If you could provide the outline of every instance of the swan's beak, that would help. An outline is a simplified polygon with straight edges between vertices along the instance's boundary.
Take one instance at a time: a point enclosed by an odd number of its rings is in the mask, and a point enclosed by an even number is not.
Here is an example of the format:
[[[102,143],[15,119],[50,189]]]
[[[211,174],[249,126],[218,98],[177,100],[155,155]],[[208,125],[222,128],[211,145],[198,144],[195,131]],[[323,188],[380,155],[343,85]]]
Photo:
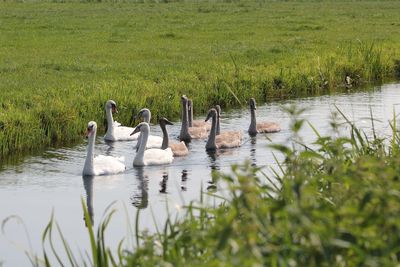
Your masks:
[[[87,139],[91,133],[91,129],[88,128],[86,131],[85,136]]]
[[[131,136],[139,132],[140,132],[140,127],[136,127],[135,130],[129,135]]]
[[[211,116],[212,115],[208,114],[205,120],[206,123],[211,117]]]
[[[116,107],[114,106],[112,106],[112,112],[114,113],[118,113],[118,111]]]
[[[173,123],[168,120],[165,120],[165,123],[168,125],[175,125]]]

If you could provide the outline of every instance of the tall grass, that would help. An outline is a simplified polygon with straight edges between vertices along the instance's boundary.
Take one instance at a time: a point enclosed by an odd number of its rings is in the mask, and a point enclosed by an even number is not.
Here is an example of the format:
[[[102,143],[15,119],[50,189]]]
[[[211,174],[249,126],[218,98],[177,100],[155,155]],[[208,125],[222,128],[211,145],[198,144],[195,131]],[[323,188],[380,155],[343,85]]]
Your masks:
[[[195,1],[158,4],[145,1],[141,4],[120,2],[91,4],[66,1],[61,4],[44,2],[26,3],[0,2],[0,42],[4,44],[0,48],[0,157],[51,146],[71,144],[81,139],[81,132],[88,120],[96,120],[100,126],[100,132],[104,130],[104,102],[112,98],[119,104],[120,110],[117,119],[126,125],[135,125],[131,116],[144,106],[151,109],[155,119],[159,116],[179,118],[179,96],[185,94],[194,99],[196,113],[204,113],[211,105],[219,103],[223,108],[242,107],[249,97],[255,97],[259,102],[353,90],[360,86],[398,77],[399,44],[400,38],[392,33],[397,30],[397,24],[393,21],[400,4],[396,1],[346,1],[345,11],[341,2],[329,1],[320,2],[316,1],[252,1],[246,2],[226,1]]]
[[[400,211],[400,179],[399,134],[396,128],[396,120],[392,122],[393,134],[389,139],[380,138],[374,134],[368,136],[341,115],[350,131],[348,135],[321,136],[315,129],[316,139],[312,147],[304,146],[299,138],[292,144],[271,146],[284,155],[285,159],[271,175],[265,174],[262,170],[247,163],[232,166],[232,175],[214,173],[219,183],[227,184],[229,193],[217,207],[204,204],[203,197],[221,197],[205,192],[199,202],[194,202],[185,207],[186,215],[181,219],[167,219],[163,229],[151,235],[139,232],[138,219],[135,226],[136,247],[125,250],[121,244],[115,253],[116,259],[104,242],[105,229],[112,215],[112,211],[102,220],[96,238],[93,232],[89,215],[83,203],[92,249],[90,260],[84,258],[85,265],[94,266],[275,266],[396,266],[400,263],[398,215]],[[300,137],[298,133],[305,121],[294,118],[291,125],[294,137]],[[52,219],[44,234],[51,244]],[[339,121],[333,120],[331,124],[333,133],[338,133]],[[289,112],[295,116],[301,114],[301,110],[290,108]],[[65,244],[66,253],[70,256],[70,248]],[[45,266],[54,265],[46,260]],[[45,260],[48,252],[44,250]],[[66,259],[71,262],[72,255]]]

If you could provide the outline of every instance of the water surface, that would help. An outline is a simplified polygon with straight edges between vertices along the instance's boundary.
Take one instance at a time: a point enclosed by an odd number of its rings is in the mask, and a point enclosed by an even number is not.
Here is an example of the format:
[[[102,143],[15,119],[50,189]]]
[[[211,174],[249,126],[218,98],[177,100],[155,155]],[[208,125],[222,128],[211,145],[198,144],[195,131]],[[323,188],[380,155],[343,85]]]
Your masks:
[[[311,122],[321,134],[331,134],[330,119],[337,106],[353,121],[359,126],[370,132],[371,123],[369,119],[371,110],[375,119],[376,130],[381,136],[390,134],[389,120],[398,109],[400,101],[400,84],[390,84],[364,92],[316,97],[273,103],[257,107],[258,120],[273,120],[280,123],[283,130],[279,133],[264,135],[259,135],[255,138],[246,137],[243,144],[240,148],[222,151],[210,156],[205,151],[205,140],[194,140],[190,145],[190,155],[183,158],[176,158],[172,165],[137,168],[132,167],[135,142],[105,143],[100,136],[95,149],[97,154],[125,156],[127,171],[118,175],[94,177],[82,177],[81,172],[86,154],[86,140],[76,147],[46,151],[42,155],[28,158],[16,166],[3,166],[0,172],[0,221],[11,215],[18,215],[25,222],[33,250],[37,252],[41,251],[41,235],[53,211],[55,217],[68,241],[74,250],[90,248],[83,217],[81,198],[88,204],[96,226],[99,222],[105,209],[116,200],[114,207],[118,209],[106,234],[107,243],[113,246],[127,234],[127,223],[134,222],[137,210],[141,209],[140,218],[141,229],[147,229],[152,232],[161,227],[169,212],[178,211],[182,205],[194,200],[199,200],[201,188],[205,191],[212,185],[211,172],[217,170],[228,172],[232,164],[249,160],[253,164],[267,168],[274,167],[274,159],[268,143],[289,143],[292,135],[288,129],[290,121],[289,115],[282,110],[282,106],[295,104],[308,110],[301,116]],[[3,261],[3,266],[29,266],[28,258],[22,253],[22,248],[28,248],[29,244],[22,226],[14,221],[6,225],[6,236],[0,234],[0,262]],[[222,112],[221,130],[248,130],[250,111],[244,109]],[[315,140],[315,135],[310,127],[306,125],[301,132],[304,143],[309,143]],[[170,137],[175,141],[179,133],[180,122],[169,128]],[[161,135],[159,127],[154,125],[150,127],[154,135]],[[12,244],[9,239],[13,240],[16,244]],[[219,187],[218,192],[223,193]]]

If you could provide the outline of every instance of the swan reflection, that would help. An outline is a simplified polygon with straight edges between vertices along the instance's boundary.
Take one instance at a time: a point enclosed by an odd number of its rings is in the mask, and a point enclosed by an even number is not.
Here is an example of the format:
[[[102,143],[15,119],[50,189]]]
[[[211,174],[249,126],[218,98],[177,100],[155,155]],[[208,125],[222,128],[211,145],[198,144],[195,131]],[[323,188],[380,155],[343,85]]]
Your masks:
[[[188,177],[188,172],[185,168],[183,171],[182,169],[181,182],[181,190],[183,191],[187,191],[187,187],[186,184]]]
[[[134,168],[136,169],[136,176],[138,183],[137,189],[134,192],[131,198],[131,201],[132,205],[140,209],[144,209],[147,208],[148,204],[148,185],[149,179],[147,175],[145,175],[143,166],[138,168]]]
[[[94,176],[82,176],[84,187],[86,194],[86,204],[90,220],[91,220],[92,226],[94,222],[93,200],[93,184]],[[85,222],[85,226],[87,226],[85,219],[84,217],[83,219]]]
[[[160,183],[161,188],[160,188],[159,192],[162,193],[167,193],[167,188],[168,174],[167,172],[163,172],[162,179]]]

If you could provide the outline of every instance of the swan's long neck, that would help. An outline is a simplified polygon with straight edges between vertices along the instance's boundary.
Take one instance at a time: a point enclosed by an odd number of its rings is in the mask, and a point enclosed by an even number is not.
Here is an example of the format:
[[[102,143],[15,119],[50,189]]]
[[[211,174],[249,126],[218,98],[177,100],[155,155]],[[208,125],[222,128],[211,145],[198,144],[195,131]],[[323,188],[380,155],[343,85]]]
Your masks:
[[[216,128],[216,135],[219,135],[220,133],[220,114],[221,113],[217,112]]]
[[[169,145],[169,138],[167,130],[165,125],[161,124],[161,127],[163,135],[163,139],[161,149],[167,149]]]
[[[193,109],[191,105],[188,112],[188,126],[191,127],[193,126]]]
[[[191,137],[189,133],[188,118],[188,109],[187,104],[183,104],[182,102],[182,124],[180,134],[180,140],[182,141],[189,142],[191,141]]]
[[[141,132],[141,138],[138,150],[135,156],[134,161],[134,165],[144,165],[144,153],[146,149],[149,132],[147,131],[143,131],[145,132]]]
[[[253,109],[250,110],[251,114],[251,120],[250,125],[248,131],[250,135],[256,135],[257,133],[256,123],[256,119],[255,110]]]
[[[149,109],[148,112],[144,114],[143,119],[143,121],[149,124],[151,119],[151,114]],[[142,134],[140,131],[137,141],[136,147],[138,150],[138,146],[140,146],[142,139]]]
[[[111,108],[106,108],[107,127],[107,130],[106,135],[107,139],[114,139],[114,122],[112,114]]]
[[[212,116],[212,124],[210,132],[206,145],[206,150],[215,150],[217,149],[216,142],[216,129],[217,123],[216,116]]]
[[[89,137],[87,149],[87,154],[84,166],[83,173],[84,174],[89,175],[93,175],[94,173],[94,150],[95,136],[96,136],[94,131]]]

